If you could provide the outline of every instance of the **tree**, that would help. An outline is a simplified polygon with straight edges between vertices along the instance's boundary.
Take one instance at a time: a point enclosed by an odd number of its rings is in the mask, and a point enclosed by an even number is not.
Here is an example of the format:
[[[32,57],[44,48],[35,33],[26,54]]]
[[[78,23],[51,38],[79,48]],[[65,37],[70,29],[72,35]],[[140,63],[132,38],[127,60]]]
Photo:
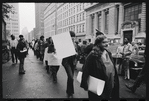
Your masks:
[[[9,19],[10,18],[8,14],[10,13],[14,14],[16,12],[12,10],[13,6],[8,4],[9,3],[2,3],[2,18],[5,19],[5,18]]]

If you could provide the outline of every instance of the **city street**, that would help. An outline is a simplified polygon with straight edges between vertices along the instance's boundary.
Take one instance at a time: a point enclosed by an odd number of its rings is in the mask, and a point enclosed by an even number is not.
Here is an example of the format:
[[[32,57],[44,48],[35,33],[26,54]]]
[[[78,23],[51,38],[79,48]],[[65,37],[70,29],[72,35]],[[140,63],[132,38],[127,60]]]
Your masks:
[[[44,64],[39,60],[36,59],[36,56],[34,56],[33,52],[30,48],[29,53],[30,54],[26,57],[25,62],[25,66],[26,73],[23,75],[19,75],[18,73],[19,67],[19,63],[17,64],[12,64],[11,60],[7,63],[2,65],[2,92],[4,100],[6,98],[30,98],[67,98],[66,91],[67,76],[63,66],[61,66],[58,72],[57,76],[58,80],[56,84],[52,82],[52,77],[49,72],[49,74],[47,74]],[[137,92],[133,93],[126,88],[125,85],[126,82],[132,83],[134,81],[132,80],[124,80],[123,77],[119,76],[120,86],[120,98],[140,98],[142,99],[146,97],[146,84],[143,83],[136,91]],[[73,97],[76,98],[88,98],[88,96],[87,92],[82,89],[76,79],[77,74],[79,69],[82,65],[78,63],[77,66],[75,73],[74,80],[74,91],[75,93]]]

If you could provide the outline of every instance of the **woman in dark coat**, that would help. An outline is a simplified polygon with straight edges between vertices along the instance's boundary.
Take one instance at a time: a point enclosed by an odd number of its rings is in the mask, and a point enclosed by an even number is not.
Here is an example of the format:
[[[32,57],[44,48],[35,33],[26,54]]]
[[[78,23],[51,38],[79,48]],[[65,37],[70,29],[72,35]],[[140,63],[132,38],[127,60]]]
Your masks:
[[[96,99],[111,98],[119,98],[119,82],[117,72],[115,67],[113,61],[111,54],[107,49],[106,51],[107,43],[107,39],[104,35],[100,35],[96,38],[93,49],[92,50],[87,57],[82,71],[83,71],[81,84],[80,86],[86,90],[88,90],[88,85],[87,81],[89,76],[93,76],[94,77],[105,81],[105,85],[104,88],[103,93],[99,96],[89,91],[88,91],[88,95],[90,100],[93,101]]]

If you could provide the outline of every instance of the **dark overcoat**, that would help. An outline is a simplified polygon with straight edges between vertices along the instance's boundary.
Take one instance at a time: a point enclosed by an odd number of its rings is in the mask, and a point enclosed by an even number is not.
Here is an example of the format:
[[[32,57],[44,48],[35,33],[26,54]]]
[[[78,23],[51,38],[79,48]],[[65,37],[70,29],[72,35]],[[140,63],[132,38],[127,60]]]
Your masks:
[[[114,86],[113,91],[114,92],[109,92],[107,88],[109,87],[109,84],[107,83],[108,77],[106,74],[106,68],[101,58],[102,53],[100,49],[98,47],[94,46],[92,51],[91,51],[87,57],[87,58],[84,65],[82,69],[83,74],[82,75],[82,79],[80,87],[84,88],[86,91],[88,88],[88,87],[87,83],[89,75],[90,75],[97,78],[105,81],[105,86],[103,92],[101,96],[97,96],[97,95],[89,91],[89,93],[88,91],[89,95],[93,95],[92,97],[94,97],[94,99],[97,98],[119,98],[119,81],[115,65],[114,68],[115,72],[114,81]],[[114,63],[112,57],[111,53],[107,50],[106,50],[109,55],[110,59],[111,59],[112,63]],[[111,93],[111,97],[110,94]],[[92,96],[88,96],[90,97]]]
[[[25,47],[27,50],[27,46],[25,41],[24,40],[20,40],[18,41],[17,50],[17,55],[19,59],[21,58],[25,58],[27,54],[27,52],[21,52],[23,53],[19,52],[22,51]]]

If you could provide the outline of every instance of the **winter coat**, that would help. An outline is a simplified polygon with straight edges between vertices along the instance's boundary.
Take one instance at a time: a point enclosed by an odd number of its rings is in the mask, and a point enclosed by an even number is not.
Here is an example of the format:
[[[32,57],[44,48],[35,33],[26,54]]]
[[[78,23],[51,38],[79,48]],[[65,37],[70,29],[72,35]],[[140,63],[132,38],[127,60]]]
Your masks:
[[[109,92],[107,88],[111,87],[110,86],[107,82],[108,82],[108,76],[106,74],[106,68],[104,64],[102,59],[101,58],[102,53],[100,49],[98,47],[94,46],[92,50],[87,57],[84,65],[82,69],[83,74],[82,75],[82,80],[80,86],[81,87],[85,89],[86,90],[88,89],[88,85],[87,84],[88,78],[89,76],[93,76],[94,77],[105,81],[105,86],[103,92],[100,97],[101,98],[119,98],[119,82],[117,73],[115,65],[114,68],[115,73],[114,80],[114,85],[113,92],[111,92]],[[106,50],[109,55],[109,57],[111,60],[113,64],[114,64],[111,53],[107,50]],[[98,99],[99,96],[95,94],[93,95],[97,96]],[[112,93],[111,95],[113,96],[110,96],[110,93],[111,93]],[[90,90],[89,93],[91,93]]]
[[[25,52],[21,52],[19,51],[23,51],[24,48],[28,49],[27,48],[27,46],[25,41],[23,40],[19,40],[18,43],[17,47],[17,51],[18,55],[17,53],[19,59],[20,58],[25,58],[27,54],[27,51]]]

